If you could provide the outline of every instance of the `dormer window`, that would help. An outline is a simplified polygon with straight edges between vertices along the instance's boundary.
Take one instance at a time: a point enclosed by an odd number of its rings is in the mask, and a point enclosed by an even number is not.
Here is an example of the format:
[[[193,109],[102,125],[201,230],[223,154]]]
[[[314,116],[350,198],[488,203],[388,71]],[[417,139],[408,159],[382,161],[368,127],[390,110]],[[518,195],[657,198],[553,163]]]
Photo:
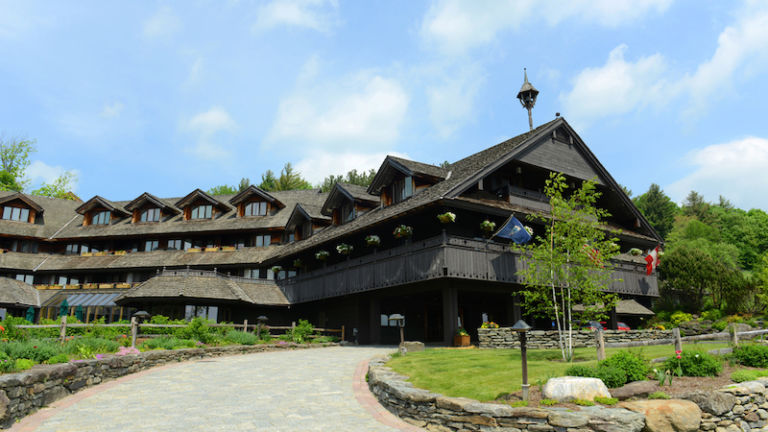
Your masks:
[[[98,211],[93,214],[91,224],[94,225],[109,225],[111,217],[111,212],[108,210],[101,210],[103,211]]]
[[[149,208],[141,212],[140,219],[141,222],[158,222],[160,219],[160,208]]]
[[[208,204],[203,205],[199,205],[192,208],[190,215],[190,219],[212,219],[212,205]]]
[[[397,203],[403,201],[409,197],[413,195],[413,180],[411,176],[407,176],[403,178],[395,181],[394,181],[392,185],[392,193],[393,203]]]
[[[447,178],[451,173],[444,168],[390,156],[386,157],[367,190],[369,194],[380,196],[380,205],[384,207],[401,202],[414,195]]]
[[[267,213],[267,202],[261,201],[263,202],[251,202],[244,205],[243,212],[243,216],[265,216]]]
[[[2,219],[7,220],[27,222],[29,221],[29,209],[27,208],[14,207],[10,206],[6,206],[3,208]]]

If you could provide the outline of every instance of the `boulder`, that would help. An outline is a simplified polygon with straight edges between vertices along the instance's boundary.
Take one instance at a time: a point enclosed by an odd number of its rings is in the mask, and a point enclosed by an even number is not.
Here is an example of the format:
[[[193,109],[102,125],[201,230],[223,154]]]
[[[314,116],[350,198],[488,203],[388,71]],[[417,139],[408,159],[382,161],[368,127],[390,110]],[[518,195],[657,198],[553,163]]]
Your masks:
[[[654,400],[623,402],[618,406],[646,415],[646,426],[645,430],[649,432],[694,432],[698,430],[701,423],[701,411],[695,403],[688,400]]]
[[[423,342],[413,341],[405,341],[399,345],[399,353],[404,354],[411,352],[425,351],[425,346]]]
[[[580,413],[587,415],[589,419],[588,425],[592,430],[600,432],[638,432],[642,431],[645,425],[645,419],[642,414],[621,408],[608,408],[600,406],[591,406],[581,408]]]
[[[737,402],[737,399],[733,394],[715,391],[712,392],[696,391],[684,395],[680,398],[692,401],[696,404],[705,412],[718,416],[726,413],[732,409]]]
[[[550,378],[543,388],[543,398],[552,399],[562,402],[571,401],[577,399],[593,400],[596,396],[605,397],[612,397],[602,380],[596,378],[576,377],[565,376],[567,377]]]
[[[644,397],[651,393],[658,391],[659,387],[657,382],[653,381],[635,381],[618,388],[612,389],[610,394],[615,398],[622,400],[629,399],[635,397]]]

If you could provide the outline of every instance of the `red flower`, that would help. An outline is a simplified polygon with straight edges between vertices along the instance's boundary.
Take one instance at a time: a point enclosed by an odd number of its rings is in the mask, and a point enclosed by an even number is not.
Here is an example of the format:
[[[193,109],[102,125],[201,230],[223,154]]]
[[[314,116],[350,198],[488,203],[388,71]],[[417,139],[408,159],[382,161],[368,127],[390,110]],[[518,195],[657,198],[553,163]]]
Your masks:
[[[680,355],[682,351],[680,350],[676,350],[675,353],[679,355],[679,353]]]
[[[34,350],[35,349],[39,348],[37,346],[33,346]]]
[[[681,359],[681,356],[679,355],[677,355],[677,359]]]
[[[0,332],[4,332],[5,330],[5,329],[1,324],[0,326]]]

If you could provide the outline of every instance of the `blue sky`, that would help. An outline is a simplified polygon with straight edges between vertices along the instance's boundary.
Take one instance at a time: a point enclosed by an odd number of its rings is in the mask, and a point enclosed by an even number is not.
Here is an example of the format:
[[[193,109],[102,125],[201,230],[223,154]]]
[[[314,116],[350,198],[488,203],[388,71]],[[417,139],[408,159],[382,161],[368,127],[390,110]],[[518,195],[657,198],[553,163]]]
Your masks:
[[[86,200],[96,194],[115,200],[130,200],[146,191],[162,197],[183,196],[194,189],[236,183],[244,176],[258,183],[261,173],[290,161],[312,182],[353,169],[377,168],[387,153],[431,163],[456,160],[527,130],[527,116],[515,98],[526,66],[530,80],[541,92],[533,116],[536,125],[563,114],[617,180],[639,195],[654,181],[679,202],[692,188],[714,202],[721,194],[740,207],[768,209],[768,111],[768,1],[643,0],[501,1],[373,1],[293,0],[279,1],[57,2],[0,0],[0,134],[38,140],[28,174],[33,186],[68,169],[78,173],[76,193]]]

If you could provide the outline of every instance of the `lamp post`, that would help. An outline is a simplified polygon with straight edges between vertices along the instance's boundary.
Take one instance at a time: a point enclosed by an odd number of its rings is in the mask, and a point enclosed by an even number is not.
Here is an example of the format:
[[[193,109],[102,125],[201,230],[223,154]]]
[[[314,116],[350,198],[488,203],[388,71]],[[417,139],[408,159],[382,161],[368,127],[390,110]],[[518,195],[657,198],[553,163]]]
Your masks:
[[[533,85],[529,83],[527,76],[527,71],[528,70],[524,69],[524,83],[521,88],[521,89],[517,95],[517,97],[520,101],[521,105],[528,111],[529,122],[529,126],[531,130],[533,130],[532,115],[531,111],[534,106],[536,102],[537,96],[539,92]]]
[[[520,340],[522,367],[522,399],[526,401],[529,399],[529,390],[527,364],[527,349],[526,345],[527,341],[527,337],[526,333],[531,329],[531,326],[521,319],[516,322],[511,328],[513,331],[518,332]]]
[[[394,314],[389,317],[390,322],[391,321],[393,320],[397,322],[399,327],[400,327],[400,344],[401,346],[404,342],[404,328],[405,318],[403,315],[399,314]]]
[[[268,317],[267,317],[263,315],[257,317],[257,323],[258,321],[257,330],[257,338],[260,339],[261,329],[265,324],[268,320]]]
[[[134,349],[136,346],[136,340],[138,335],[140,331],[140,327],[139,324],[151,316],[148,312],[142,310],[137,312],[132,315],[131,324],[131,345]]]

